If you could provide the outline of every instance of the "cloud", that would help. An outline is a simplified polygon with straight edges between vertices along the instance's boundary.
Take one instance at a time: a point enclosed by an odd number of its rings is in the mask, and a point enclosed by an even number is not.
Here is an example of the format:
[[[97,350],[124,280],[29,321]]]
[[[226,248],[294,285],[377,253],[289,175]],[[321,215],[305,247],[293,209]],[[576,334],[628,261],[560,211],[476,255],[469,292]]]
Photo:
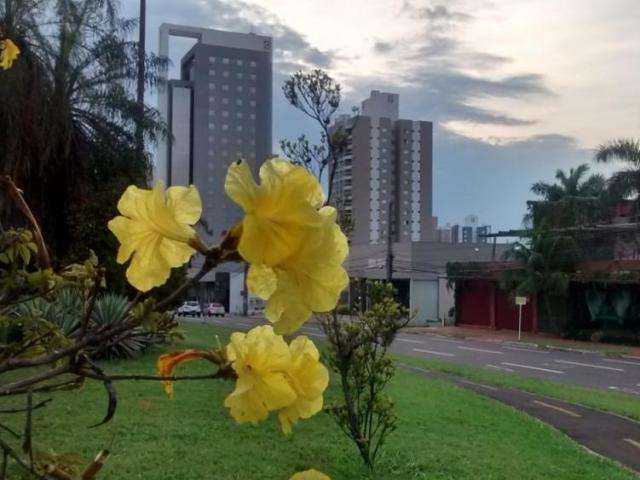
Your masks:
[[[394,43],[381,41],[377,41],[375,42],[374,43],[373,48],[376,53],[381,53],[383,54],[391,52],[395,47]]]
[[[436,5],[433,7],[424,7],[418,9],[418,14],[423,18],[433,21],[459,22],[463,22],[473,19],[471,15],[461,12],[452,11],[443,5]]]

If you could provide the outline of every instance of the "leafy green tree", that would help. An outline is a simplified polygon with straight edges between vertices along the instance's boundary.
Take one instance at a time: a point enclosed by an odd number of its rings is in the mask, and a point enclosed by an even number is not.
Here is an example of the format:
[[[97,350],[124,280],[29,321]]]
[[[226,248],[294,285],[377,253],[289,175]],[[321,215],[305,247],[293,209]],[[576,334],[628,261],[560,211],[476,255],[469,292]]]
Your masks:
[[[13,69],[0,73],[0,130],[4,133],[0,153],[0,172],[11,176],[22,189],[41,225],[55,259],[59,262],[66,258],[73,260],[86,256],[88,246],[93,247],[101,258],[111,257],[116,245],[105,240],[107,234],[104,219],[110,216],[124,184],[146,185],[149,175],[149,158],[136,153],[135,128],[138,119],[136,101],[132,86],[136,78],[137,43],[127,40],[136,22],[118,17],[118,0],[6,0],[0,4],[0,28],[15,39],[22,52]],[[147,108],[141,123],[146,140],[153,141],[164,132],[157,111]],[[157,80],[156,72],[162,63],[158,58],[148,57],[146,84],[153,85]],[[87,222],[82,231],[74,230],[78,216]],[[5,209],[2,213],[5,219],[16,214]]]
[[[558,169],[555,175],[557,182],[553,184],[541,181],[532,184],[531,191],[543,200],[528,201],[528,212],[525,218],[525,223],[533,222],[533,226],[537,227],[543,223],[556,227],[564,227],[590,221],[600,217],[612,199],[607,193],[605,176],[598,174],[587,175],[589,170],[588,164],[582,164],[575,168],[571,168],[568,172]]]
[[[540,228],[533,231],[531,238],[524,242],[516,242],[512,244],[505,254],[505,259],[514,261],[519,264],[519,268],[506,271],[501,278],[501,287],[517,296],[537,296],[541,301],[544,307],[547,320],[554,323],[561,329],[564,325],[556,318],[554,306],[557,302],[566,299],[571,276],[580,255],[579,247],[574,238],[568,235],[552,233]]]
[[[596,149],[595,159],[597,162],[608,163],[616,160],[624,163],[627,168],[614,173],[609,181],[609,190],[623,198],[640,198],[640,141],[629,138],[625,138],[611,141],[601,145]]]

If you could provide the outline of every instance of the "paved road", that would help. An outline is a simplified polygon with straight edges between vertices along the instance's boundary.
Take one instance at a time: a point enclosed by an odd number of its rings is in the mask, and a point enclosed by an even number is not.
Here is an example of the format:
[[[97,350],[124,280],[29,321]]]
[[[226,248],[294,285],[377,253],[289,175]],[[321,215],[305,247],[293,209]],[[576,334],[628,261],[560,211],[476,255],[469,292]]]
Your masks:
[[[621,357],[611,358],[598,353],[587,353],[560,351],[539,349],[528,345],[496,343],[476,340],[456,339],[428,334],[416,334],[404,332],[398,335],[391,351],[425,359],[434,359],[496,371],[515,373],[524,376],[622,392],[640,396],[640,357]],[[220,325],[245,330],[255,325],[265,323],[263,319],[227,316],[225,318],[208,320]],[[319,326],[311,322],[302,327],[301,332],[311,337],[324,338]]]

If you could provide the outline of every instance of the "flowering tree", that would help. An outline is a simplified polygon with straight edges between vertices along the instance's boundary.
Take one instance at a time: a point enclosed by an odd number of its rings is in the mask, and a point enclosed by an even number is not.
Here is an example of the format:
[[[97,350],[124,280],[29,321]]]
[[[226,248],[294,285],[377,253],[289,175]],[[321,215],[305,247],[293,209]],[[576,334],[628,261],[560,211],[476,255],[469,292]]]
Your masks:
[[[242,221],[233,227],[219,245],[206,246],[194,228],[203,210],[196,187],[165,187],[160,183],[148,191],[130,185],[117,204],[120,215],[109,221],[109,228],[121,243],[116,261],[129,264],[126,273],[127,281],[140,292],[130,304],[122,322],[101,326],[90,321],[97,294],[104,286],[102,270],[95,259],[55,271],[49,265],[47,249],[36,222],[18,188],[8,177],[1,180],[31,226],[15,235],[4,235],[0,257],[0,312],[3,328],[20,332],[7,334],[0,357],[0,396],[26,396],[26,406],[13,412],[26,415],[25,458],[5,440],[0,439],[0,448],[4,456],[3,479],[9,457],[34,478],[55,478],[56,465],[43,468],[34,463],[29,441],[32,411],[47,404],[33,405],[33,393],[75,388],[92,379],[103,383],[109,399],[108,410],[99,425],[110,421],[117,409],[116,381],[148,379],[162,382],[168,395],[173,396],[173,382],[180,380],[235,380],[236,388],[223,402],[237,423],[256,423],[266,419],[270,412],[277,412],[283,432],[288,435],[297,421],[311,417],[323,408],[323,394],[330,377],[313,342],[302,334],[287,343],[281,334],[294,334],[313,312],[332,311],[349,279],[342,265],[347,253],[347,240],[336,223],[334,207],[323,206],[324,199],[319,182],[302,167],[281,159],[271,159],[260,168],[260,184],[256,184],[243,160],[230,165],[225,184],[226,193],[246,212]],[[266,316],[273,325],[257,327],[246,333],[233,333],[227,347],[203,350],[189,349],[159,356],[156,375],[109,375],[93,359],[113,339],[128,334],[141,325],[153,326],[161,320],[163,310],[192,284],[220,264],[244,260],[249,263],[248,290],[267,301]],[[71,286],[82,293],[83,313],[81,327],[71,335],[39,319],[19,323],[4,315],[17,303]],[[196,253],[205,256],[201,271],[158,303],[146,293],[168,281],[171,269],[185,265]],[[209,361],[215,366],[211,374],[194,376],[174,376],[178,364],[195,360]],[[301,472],[295,479],[320,479],[328,478],[315,471]],[[88,466],[93,479],[101,464],[97,460]]]

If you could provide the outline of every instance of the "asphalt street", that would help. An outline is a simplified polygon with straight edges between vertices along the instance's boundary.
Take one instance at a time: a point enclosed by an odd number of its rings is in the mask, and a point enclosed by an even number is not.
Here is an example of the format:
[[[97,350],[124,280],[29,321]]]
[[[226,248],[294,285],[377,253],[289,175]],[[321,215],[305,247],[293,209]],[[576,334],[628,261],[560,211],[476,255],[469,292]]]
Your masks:
[[[622,356],[612,358],[596,352],[590,353],[540,349],[530,345],[514,343],[497,343],[475,340],[452,338],[428,334],[416,334],[409,331],[399,334],[391,348],[393,352],[426,359],[432,359],[496,371],[515,373],[524,376],[626,393],[640,396],[640,357]],[[227,316],[223,318],[212,318],[205,320],[218,325],[245,330],[259,324],[266,323],[264,319],[249,317]],[[313,338],[324,338],[323,334],[318,324],[308,323],[299,331]]]

